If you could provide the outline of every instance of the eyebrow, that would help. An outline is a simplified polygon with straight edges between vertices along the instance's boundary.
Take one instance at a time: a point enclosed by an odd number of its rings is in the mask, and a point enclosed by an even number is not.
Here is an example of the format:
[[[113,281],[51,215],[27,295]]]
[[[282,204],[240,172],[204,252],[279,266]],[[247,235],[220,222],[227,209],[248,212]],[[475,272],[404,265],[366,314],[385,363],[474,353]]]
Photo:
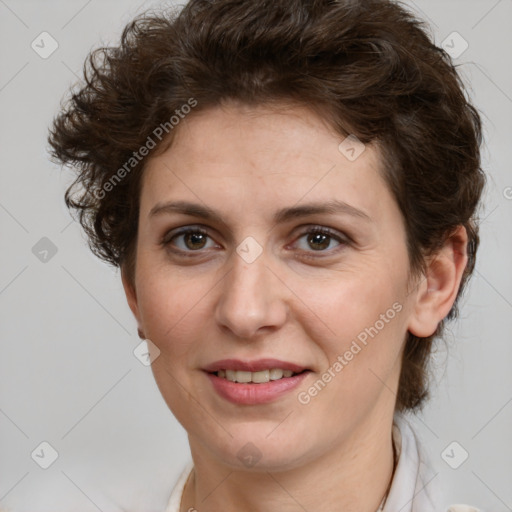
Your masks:
[[[368,214],[363,211],[340,200],[331,200],[325,202],[309,203],[299,206],[288,207],[277,211],[273,217],[273,223],[280,224],[295,219],[318,214],[343,214],[358,218],[371,223],[373,220]],[[174,213],[178,213],[205,219],[227,225],[222,215],[205,205],[184,201],[175,201],[173,202],[157,203],[151,210],[149,214],[150,218],[158,215]]]

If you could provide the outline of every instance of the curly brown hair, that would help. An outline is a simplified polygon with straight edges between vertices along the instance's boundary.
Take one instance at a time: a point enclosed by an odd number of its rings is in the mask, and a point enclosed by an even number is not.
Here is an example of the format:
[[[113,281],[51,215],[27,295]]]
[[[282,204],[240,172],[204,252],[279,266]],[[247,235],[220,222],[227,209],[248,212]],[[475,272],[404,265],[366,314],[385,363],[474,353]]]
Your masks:
[[[470,104],[462,82],[449,56],[431,41],[424,23],[416,19],[406,8],[390,0],[192,0],[182,9],[144,12],[125,27],[118,46],[98,48],[90,53],[84,65],[84,81],[70,96],[50,128],[49,142],[53,159],[76,168],[77,177],[64,196],[67,206],[77,212],[94,254],[122,269],[133,283],[140,189],[149,141],[155,146],[151,156],[170,145],[175,124],[172,119],[232,100],[254,105],[293,101],[317,110],[340,134],[355,134],[363,143],[378,142],[384,163],[382,172],[404,217],[411,271],[424,272],[426,261],[461,224],[469,234],[468,259],[456,300],[446,319],[455,318],[461,293],[474,268],[479,238],[475,214],[486,178],[480,166],[481,120],[477,110]],[[409,333],[403,356],[396,410],[419,410],[428,395],[428,362],[434,338],[442,336],[444,319],[430,338],[419,338]],[[155,137],[158,128],[165,127],[166,137]]]

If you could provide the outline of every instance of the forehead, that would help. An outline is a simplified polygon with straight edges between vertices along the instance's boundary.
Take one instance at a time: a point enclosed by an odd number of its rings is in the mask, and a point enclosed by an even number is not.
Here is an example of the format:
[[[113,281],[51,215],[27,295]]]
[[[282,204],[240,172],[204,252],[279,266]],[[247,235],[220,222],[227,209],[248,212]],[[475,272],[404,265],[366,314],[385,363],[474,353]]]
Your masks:
[[[326,120],[322,118],[312,110],[303,105],[263,106],[250,107],[246,105],[230,103],[226,105],[213,107],[192,114],[185,118],[177,128],[172,145],[176,157],[192,162],[199,159],[213,165],[219,160],[223,166],[229,161],[235,159],[246,164],[258,164],[257,171],[261,173],[267,168],[274,171],[278,167],[285,168],[298,160],[315,164],[332,163],[339,158],[340,152],[339,144],[346,137],[335,132]],[[375,149],[365,156],[366,165],[376,166],[378,160]],[[247,174],[252,170],[250,165],[246,165],[242,170]],[[365,147],[359,143],[358,150]]]
[[[336,133],[323,119],[306,107],[297,106],[284,108],[252,107],[237,105],[229,105],[196,112],[182,120],[168,149],[148,161],[145,171],[141,209],[151,208],[156,202],[171,198],[201,200],[208,204],[218,201],[218,206],[245,209],[251,205],[271,208],[277,201],[288,204],[300,201],[312,201],[338,199],[375,214],[392,199],[382,175],[379,149],[373,145],[363,145]]]

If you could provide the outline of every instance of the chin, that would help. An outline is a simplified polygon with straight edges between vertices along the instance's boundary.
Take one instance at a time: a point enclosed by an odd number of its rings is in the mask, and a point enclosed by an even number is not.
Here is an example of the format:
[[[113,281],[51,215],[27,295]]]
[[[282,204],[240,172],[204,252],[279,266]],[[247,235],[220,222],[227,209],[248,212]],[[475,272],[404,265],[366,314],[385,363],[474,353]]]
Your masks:
[[[236,471],[283,471],[302,466],[307,456],[300,451],[305,449],[304,443],[295,442],[284,430],[280,437],[276,432],[269,434],[273,430],[266,428],[255,433],[255,428],[240,429],[235,435],[229,439],[228,444],[221,446],[217,445],[214,449],[219,459]]]

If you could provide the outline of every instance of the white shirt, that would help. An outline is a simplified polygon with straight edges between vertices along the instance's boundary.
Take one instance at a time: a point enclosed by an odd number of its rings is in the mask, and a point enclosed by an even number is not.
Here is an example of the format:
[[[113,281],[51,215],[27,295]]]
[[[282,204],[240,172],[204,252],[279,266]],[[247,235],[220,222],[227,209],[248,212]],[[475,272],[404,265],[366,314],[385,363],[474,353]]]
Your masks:
[[[390,490],[382,512],[480,512],[477,508],[466,505],[455,505],[447,506],[440,489],[436,474],[431,469],[416,437],[408,421],[400,414],[395,414],[393,429],[393,438],[399,457]],[[193,468],[193,462],[189,461],[179,477],[173,489],[165,512],[180,512],[181,499],[186,482]]]

